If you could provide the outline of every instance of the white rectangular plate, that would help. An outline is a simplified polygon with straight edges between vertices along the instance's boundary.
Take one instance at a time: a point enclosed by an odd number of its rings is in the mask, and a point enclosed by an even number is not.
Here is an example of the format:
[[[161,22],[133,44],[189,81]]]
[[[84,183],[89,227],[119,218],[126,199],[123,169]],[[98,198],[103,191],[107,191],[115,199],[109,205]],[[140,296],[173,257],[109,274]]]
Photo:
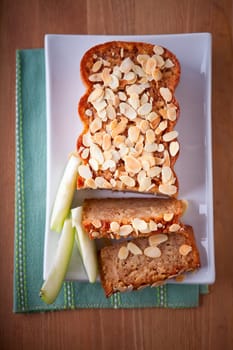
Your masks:
[[[91,47],[97,44],[112,40],[139,41],[162,45],[175,53],[181,64],[181,80],[175,93],[180,104],[181,114],[176,129],[179,133],[179,139],[181,146],[181,151],[175,167],[180,185],[179,198],[189,200],[189,208],[183,219],[185,223],[193,226],[201,258],[202,267],[198,272],[188,274],[183,283],[192,284],[190,283],[208,284],[213,283],[215,279],[214,250],[212,175],[211,122],[211,36],[207,33],[196,33],[194,34],[167,35],[121,36],[57,35],[46,35],[45,40],[47,116],[47,204],[44,253],[44,278],[47,277],[56,250],[59,234],[50,231],[49,226],[51,212],[57,189],[70,152],[75,151],[77,138],[83,129],[77,114],[78,101],[85,91],[80,78],[80,61],[84,53]],[[70,266],[66,279],[87,280],[75,245]],[[75,205],[81,202],[84,196],[103,197],[107,195],[107,191],[79,191],[75,201]],[[123,195],[120,193],[111,193],[111,197]]]

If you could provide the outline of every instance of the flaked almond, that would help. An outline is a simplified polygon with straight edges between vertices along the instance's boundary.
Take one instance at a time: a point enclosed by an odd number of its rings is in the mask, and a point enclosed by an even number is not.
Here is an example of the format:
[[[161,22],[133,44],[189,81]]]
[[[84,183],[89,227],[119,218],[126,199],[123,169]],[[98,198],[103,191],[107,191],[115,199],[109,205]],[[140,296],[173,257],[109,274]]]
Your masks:
[[[92,103],[95,109],[96,109],[98,113],[98,115],[100,111],[104,110],[107,105],[106,101],[102,99],[103,100],[99,100],[92,102]],[[104,114],[105,117],[106,113],[106,111]]]
[[[163,136],[163,139],[165,142],[169,142],[177,138],[178,136],[178,132],[174,130],[172,131],[171,131],[167,133],[166,132]]]
[[[159,152],[163,152],[164,150],[164,145],[160,143],[161,144],[158,144],[157,152],[158,151]]]
[[[153,54],[153,58],[156,60],[157,64],[158,67],[161,68],[163,67],[165,63],[163,57],[159,55],[155,54],[154,56]]]
[[[104,96],[104,92],[102,88],[97,88],[93,90],[90,94],[88,98],[88,102],[92,102],[90,103],[97,101],[95,100],[99,99]]]
[[[176,108],[174,107],[168,107],[167,110],[167,118],[171,121],[175,121],[176,119]]]
[[[134,187],[135,185],[135,180],[129,176],[125,175],[126,176],[121,176],[119,177],[123,184],[124,184],[128,187]]]
[[[91,69],[93,73],[94,72],[95,73],[99,71],[102,65],[102,60],[97,60],[93,65]]]
[[[143,83],[139,84],[134,84],[127,87],[126,86],[126,91],[128,95],[130,95],[134,93],[135,93],[139,95],[144,92],[144,90],[150,87],[149,83]]]
[[[135,110],[140,106],[139,95],[135,93],[132,93],[128,99],[128,102]]]
[[[97,231],[92,231],[91,234],[92,237],[95,238],[99,237],[99,232]]]
[[[99,219],[96,219],[92,220],[92,225],[96,228],[100,228],[102,225],[100,220]]]
[[[161,256],[161,252],[159,248],[156,246],[148,246],[150,247],[146,247],[144,250],[144,255],[151,258],[157,258]]]
[[[112,128],[111,134],[112,138],[113,138],[118,135],[123,133],[125,131],[127,123],[127,119],[123,117],[121,117],[120,120],[120,122],[116,124],[116,126]]]
[[[114,162],[112,159],[110,159],[105,161],[104,162],[102,166],[102,170],[104,170],[104,171],[108,169],[113,170],[115,170],[116,166],[115,160]]]
[[[89,148],[85,148],[82,152],[81,155],[82,159],[87,159],[89,155]]]
[[[121,158],[123,159],[129,152],[129,148],[124,144],[120,144],[119,146],[119,150],[118,152]]]
[[[120,225],[119,234],[121,236],[127,236],[133,231],[133,227],[130,225],[122,225],[121,227]]]
[[[174,185],[163,184],[159,185],[159,192],[166,195],[171,196],[177,193],[177,187]]]
[[[123,246],[119,249],[118,253],[118,257],[120,260],[124,260],[127,259],[129,252],[127,247]]]
[[[111,74],[110,76],[111,69],[109,68],[104,68],[102,72],[102,79],[104,83],[105,86],[108,86],[110,84],[111,80]]]
[[[95,133],[102,128],[102,120],[100,118],[96,117],[90,124],[89,128],[91,133],[93,134]]]
[[[152,76],[153,78],[156,82],[161,80],[162,78],[162,73],[159,68],[155,68],[152,72]]]
[[[98,176],[100,177],[96,177],[95,179],[95,183],[97,187],[98,188],[111,189],[111,185],[107,180],[102,177]]]
[[[130,140],[130,141],[134,143],[137,142],[138,138],[140,134],[140,129],[136,126],[130,126],[128,130],[128,137]]]
[[[125,74],[123,78],[123,79],[127,81],[128,84],[132,84],[136,82],[137,78],[136,74],[134,72],[130,71],[131,72],[125,73]]]
[[[115,118],[116,118],[116,112],[114,107],[110,104],[106,107],[106,114],[109,119],[112,120]]]
[[[126,137],[123,135],[119,135],[115,136],[113,140],[113,144],[115,147],[119,147],[123,144],[124,144]]]
[[[84,183],[84,187],[94,189],[98,188],[97,187],[93,178],[88,178],[90,179],[86,179]]]
[[[152,143],[146,143],[144,147],[144,150],[147,152],[156,152],[157,148],[157,144],[154,142]]]
[[[113,69],[113,74],[120,80],[122,77],[122,72],[121,72],[119,67],[118,66],[114,66]]]
[[[172,94],[170,90],[168,89],[170,88],[166,88],[162,87],[159,90],[160,94],[162,97],[166,102],[170,102],[172,99]]]
[[[140,116],[142,116],[146,115],[150,113],[152,109],[152,104],[147,102],[147,103],[144,104],[139,107],[137,111]]]
[[[172,224],[169,228],[169,232],[175,232],[179,230],[180,229],[180,225],[178,224]]]
[[[85,115],[89,117],[91,117],[93,113],[92,112],[90,109],[86,109],[85,111]]]
[[[124,115],[130,120],[132,120],[136,118],[137,114],[135,110],[127,103],[123,102],[121,102],[119,106],[120,108],[120,113]]]
[[[167,183],[171,178],[173,174],[172,175],[172,171],[171,168],[167,166],[163,166],[162,169],[162,181],[163,183]]]
[[[181,245],[179,249],[179,253],[183,256],[187,256],[192,250],[192,247],[190,245],[184,244],[182,245]]]
[[[99,146],[95,144],[92,144],[90,147],[90,152],[91,158],[95,159],[98,163],[99,164],[103,164],[104,161],[104,157],[102,152]]]
[[[146,54],[139,54],[137,57],[138,64],[139,62],[141,65],[145,65],[146,61],[150,58],[150,56]]]
[[[112,178],[110,179],[110,183],[114,189],[115,186],[116,188],[116,180]]]
[[[151,220],[149,222],[149,228],[151,232],[156,231],[157,231],[158,227],[157,228],[157,223],[155,221]]]
[[[148,191],[149,187],[150,189],[151,183],[151,178],[147,177],[143,178],[139,183],[139,192],[144,192]]]
[[[140,77],[144,77],[145,75],[145,73],[143,69],[138,65],[134,64],[132,67],[132,70]]]
[[[150,168],[150,164],[148,160],[142,159],[141,160],[142,168],[147,172]]]
[[[89,164],[94,171],[98,171],[99,167],[99,163],[97,162],[98,161],[92,158],[89,159]]]
[[[137,180],[140,184],[142,181],[142,180],[146,178],[146,171],[145,170],[141,170],[138,174],[137,176]]]
[[[171,68],[175,65],[174,64],[169,58],[167,59],[166,60],[164,66],[164,68]]]
[[[159,46],[160,45],[155,45],[153,48],[154,53],[157,55],[161,55],[165,52],[164,51],[163,47]]]
[[[176,156],[177,152],[178,154],[179,148],[179,143],[176,141],[172,141],[169,145],[169,150],[170,154],[172,157]]]
[[[142,251],[135,243],[131,242],[130,241],[127,245],[128,250],[134,255],[142,255]]]
[[[152,129],[148,129],[146,132],[146,142],[150,144],[152,144],[155,140],[155,134],[153,130]]]
[[[111,147],[111,136],[108,134],[104,134],[103,136],[102,147],[104,151],[109,150]]]
[[[92,173],[90,169],[89,165],[81,165],[78,167],[78,171],[79,175],[85,179],[93,178],[92,177]]]
[[[163,156],[164,154],[163,162],[164,163],[162,163],[164,167],[166,166],[170,167],[170,159],[169,152],[166,150],[164,150]]]
[[[147,120],[151,121],[150,122],[150,125],[152,129],[156,129],[158,126],[160,122],[160,118],[157,113],[153,112],[152,112],[147,116]]]
[[[113,222],[110,223],[110,230],[113,232],[118,233],[120,229],[120,226],[118,222],[113,221]]]
[[[137,218],[136,218],[132,220],[132,224],[134,229],[137,231],[138,231],[142,232],[148,229],[148,225],[147,222],[141,219]]]
[[[124,73],[128,73],[131,69],[133,65],[133,64],[132,60],[128,57],[124,59],[121,63],[120,67],[119,67],[121,72]]]
[[[145,70],[146,74],[151,75],[154,70],[155,70],[157,63],[157,62],[153,57],[149,57],[146,62],[144,66],[143,64],[143,69],[145,66]]]
[[[164,161],[164,159],[159,157],[155,157],[154,159],[156,167],[157,166],[163,165]]]
[[[164,221],[168,222],[172,220],[174,216],[174,213],[164,213],[163,217]]]
[[[97,73],[93,74],[88,77],[89,81],[94,82],[101,82],[102,80],[102,73]]]
[[[168,240],[168,236],[165,234],[157,234],[153,235],[148,238],[149,244],[151,246],[157,246],[162,243]]]
[[[125,102],[127,99],[127,97],[125,93],[121,91],[119,91],[118,94],[120,100]]]
[[[125,159],[125,168],[127,172],[128,170],[128,172],[136,174],[137,173],[141,170],[141,165],[140,161],[135,158],[136,157],[130,156],[126,156]]]
[[[111,79],[108,85],[109,85],[109,86],[112,90],[116,90],[119,86],[119,81],[118,77],[113,74],[111,74]]]
[[[160,122],[159,126],[158,126],[162,132],[163,131],[167,128],[168,123],[167,120],[163,120],[165,121]]]
[[[160,176],[161,171],[161,167],[157,166],[153,166],[155,167],[151,167],[147,172],[148,176],[152,178],[157,177],[159,174]]]
[[[144,119],[142,119],[139,123],[138,127],[139,127],[140,130],[144,135],[146,132],[150,127],[150,125],[148,121]]]

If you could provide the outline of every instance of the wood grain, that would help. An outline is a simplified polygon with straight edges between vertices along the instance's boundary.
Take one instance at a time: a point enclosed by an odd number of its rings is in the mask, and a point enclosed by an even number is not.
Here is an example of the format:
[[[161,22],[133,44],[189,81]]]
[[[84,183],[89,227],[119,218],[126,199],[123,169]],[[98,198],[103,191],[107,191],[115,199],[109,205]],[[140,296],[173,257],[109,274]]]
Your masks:
[[[131,0],[92,0],[55,0],[26,0],[16,1],[0,0],[0,123],[1,142],[0,153],[1,165],[0,258],[0,272],[2,285],[0,289],[0,349],[104,349],[175,349],[232,349],[233,339],[233,270],[232,257],[233,235],[232,231],[233,223],[232,207],[233,197],[233,107],[232,99],[233,73],[233,16],[231,0],[187,0],[171,1],[145,0],[141,1]],[[44,33],[130,34],[185,33],[186,32],[211,32],[213,36],[213,101],[212,105],[214,192],[215,236],[216,266],[217,279],[208,296],[203,297],[200,308],[189,310],[142,309],[138,310],[85,310],[47,313],[43,314],[18,315],[12,314],[14,218],[15,133],[15,49],[20,48],[30,48],[43,47]]]

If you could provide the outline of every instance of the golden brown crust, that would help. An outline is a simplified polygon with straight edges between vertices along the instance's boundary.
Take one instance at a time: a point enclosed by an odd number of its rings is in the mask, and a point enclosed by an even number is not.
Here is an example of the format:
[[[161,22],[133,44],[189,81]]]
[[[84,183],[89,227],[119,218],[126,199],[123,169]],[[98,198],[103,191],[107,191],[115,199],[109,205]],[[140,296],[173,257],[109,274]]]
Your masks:
[[[182,225],[180,222],[180,218],[183,214],[185,209],[184,201],[171,198],[126,198],[122,199],[118,198],[107,198],[103,199],[85,199],[83,205],[82,224],[86,232],[91,239],[107,238],[116,239],[134,237],[146,237],[157,233],[168,232],[168,233],[179,230]],[[128,229],[129,229],[128,234],[123,232],[126,224]]]
[[[84,172],[80,172],[77,182],[77,188],[97,188],[128,191],[159,193],[170,196],[176,197],[178,193],[179,183],[173,167],[179,155],[179,146],[176,135],[173,131],[179,117],[179,105],[174,95],[174,91],[180,79],[180,65],[175,55],[165,48],[146,43],[132,42],[109,42],[94,47],[87,51],[81,61],[80,69],[83,82],[87,89],[85,94],[79,102],[78,113],[83,123],[84,129],[77,141],[77,149],[86,168]],[[160,174],[156,174],[155,167],[169,167],[171,178],[163,182]],[[104,138],[107,134],[110,139],[111,147],[104,146]],[[145,180],[137,177],[141,170],[146,170]],[[126,158],[130,158],[130,163],[133,157],[133,169],[127,165]],[[106,165],[110,159],[114,166]],[[140,133],[134,139],[135,130]],[[174,136],[168,138],[172,131]],[[148,108],[148,112],[144,111],[144,107]],[[125,175],[131,178],[125,180]],[[130,135],[129,129],[134,130]],[[87,143],[87,135],[90,135]],[[99,157],[97,163],[95,157]],[[127,68],[123,65],[128,64]]]
[[[191,226],[185,226],[180,232],[168,235],[168,240],[158,245],[161,256],[155,257],[150,257],[146,255],[147,253],[146,249],[150,246],[148,238],[139,238],[132,241],[141,251],[141,254],[137,255],[128,250],[128,257],[120,259],[119,254],[120,248],[127,246],[127,242],[118,243],[114,245],[103,248],[100,252],[100,272],[102,285],[107,297],[111,296],[114,292],[120,292],[134,289],[136,290],[148,286],[155,286],[163,283],[168,279],[172,278],[186,272],[196,270],[201,266],[199,254],[195,241],[194,235]],[[184,256],[185,248],[188,253]]]

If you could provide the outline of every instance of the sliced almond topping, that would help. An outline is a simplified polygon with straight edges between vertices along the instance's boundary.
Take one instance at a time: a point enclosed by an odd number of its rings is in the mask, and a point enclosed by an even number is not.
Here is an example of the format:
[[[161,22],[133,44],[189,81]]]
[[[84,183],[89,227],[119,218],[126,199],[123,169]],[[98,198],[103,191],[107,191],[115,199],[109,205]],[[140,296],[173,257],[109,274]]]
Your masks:
[[[150,125],[148,121],[143,119],[142,119],[139,124],[139,127],[142,133],[145,134],[148,129],[149,129]]]
[[[140,156],[143,150],[143,146],[144,147],[142,142],[138,141],[135,146],[134,148],[135,150],[134,156],[136,157]]]
[[[140,101],[141,105],[142,105],[148,102],[148,95],[145,93],[143,93],[140,99]]]
[[[179,230],[180,229],[180,225],[178,224],[172,224],[169,228],[169,232],[175,232]]]
[[[161,68],[162,67],[163,67],[165,63],[163,57],[159,56],[161,55],[156,55],[156,54],[152,57],[154,57],[155,60],[156,58],[157,66]]]
[[[150,85],[147,83],[141,83],[140,85],[136,84],[134,84],[130,86],[126,87],[127,94],[131,95],[132,93],[141,94],[147,87],[148,89]]]
[[[167,118],[172,121],[175,121],[176,119],[176,108],[174,107],[168,107],[167,110]]]
[[[116,188],[116,180],[112,178],[110,179],[110,183],[114,189],[115,186]]]
[[[147,225],[146,221],[143,220],[138,218],[134,218],[136,219],[133,219],[132,223],[133,227],[136,231],[138,231],[142,232],[148,229],[148,223]]]
[[[172,171],[170,167],[166,166],[165,166],[163,167],[162,168],[162,181],[163,183],[167,183],[171,178],[173,174],[172,175]]]
[[[163,139],[165,142],[169,142],[177,138],[178,136],[178,132],[174,130],[172,131],[171,131],[163,135]]]
[[[137,176],[137,180],[140,184],[142,181],[142,180],[146,178],[146,171],[145,170],[141,170],[138,174]]]
[[[113,90],[116,90],[119,86],[119,79],[113,74],[111,74],[111,80],[109,84],[108,83],[109,87]]]
[[[128,250],[134,255],[142,255],[142,251],[135,243],[129,242],[127,245]]]
[[[104,151],[109,150],[111,146],[111,136],[108,134],[104,134],[102,143],[102,147]]]
[[[145,65],[143,65],[143,67],[145,66],[145,70],[146,74],[151,75],[152,73],[155,69],[157,64],[156,60],[152,57],[148,58]]]
[[[164,213],[163,217],[164,221],[168,222],[172,220],[174,216],[174,213]]]
[[[98,145],[94,144],[93,143],[90,147],[90,152],[91,158],[95,159],[99,164],[103,164],[104,160],[104,157],[102,152]]]
[[[172,61],[168,58],[169,59],[166,59],[165,63],[164,68],[172,68],[174,65]]]
[[[146,61],[150,58],[149,55],[145,54],[140,54],[137,56],[137,60],[141,65],[145,64]]]
[[[129,252],[127,247],[123,246],[119,249],[118,253],[118,257],[120,260],[124,260],[127,259]]]
[[[97,88],[93,90],[90,94],[88,98],[88,102],[94,102],[98,99],[104,96],[104,92],[102,88]]]
[[[139,95],[135,93],[132,93],[128,99],[128,102],[135,110],[140,106]]]
[[[102,120],[100,118],[96,117],[90,124],[89,128],[91,133],[94,134],[94,133],[102,128]]]
[[[139,185],[139,192],[145,192],[150,188],[151,184],[151,178],[147,177],[145,178],[143,178],[139,183],[140,187]]]
[[[95,183],[98,188],[102,188],[111,189],[112,187],[110,183],[105,179],[102,177],[96,177],[95,179]]]
[[[162,73],[159,68],[155,68],[152,72],[152,76],[153,78],[156,82],[161,80],[162,78]]]
[[[124,144],[120,144],[119,147],[120,148],[119,151],[120,157],[123,158],[129,153],[129,148],[125,146],[127,145]]]
[[[123,135],[118,135],[114,137],[113,142],[114,146],[117,147],[121,147],[121,146],[123,143],[125,147],[124,141],[125,142],[126,137]]]
[[[163,163],[162,163],[164,167],[166,166],[170,167],[170,159],[169,152],[166,150],[164,150],[164,156]]]
[[[121,91],[119,91],[118,94],[120,100],[122,101],[126,101],[127,99],[127,97],[125,93]]]
[[[172,141],[169,145],[169,150],[172,157],[176,156],[177,152],[178,154],[179,148],[179,143],[176,141]]]
[[[78,171],[79,175],[85,179],[93,178],[92,177],[92,173],[90,169],[89,165],[81,165],[78,167]]]
[[[122,182],[123,183],[128,187],[134,187],[135,185],[135,180],[129,176],[120,176],[120,179]]]
[[[151,232],[156,231],[157,231],[158,227],[157,228],[157,223],[152,220],[150,220],[149,224],[149,228]]]
[[[144,77],[145,75],[145,73],[143,69],[138,65],[134,64],[132,67],[132,70],[140,77]]]
[[[99,100],[92,102],[92,103],[95,109],[96,109],[98,113],[98,115],[100,111],[104,110],[107,105],[106,101],[102,99],[103,100]],[[105,117],[106,113],[106,111],[104,114]]]
[[[157,246],[162,243],[168,240],[168,236],[165,234],[156,234],[154,235],[153,235],[148,238],[149,242],[149,245],[152,246]]]
[[[162,87],[159,90],[160,94],[162,97],[166,102],[170,102],[172,99],[172,94],[170,90],[168,89],[170,88],[166,88]]]
[[[158,126],[160,122],[160,118],[155,112],[151,112],[149,115],[148,117],[147,115],[147,120],[151,121],[150,122],[150,124],[151,128],[156,129]]]
[[[148,246],[150,247],[146,247],[144,250],[144,255],[151,258],[157,258],[161,256],[161,252],[159,248],[156,246]]]
[[[120,108],[120,113],[124,115],[129,119],[132,120],[136,118],[137,114],[135,110],[127,103],[123,102],[121,102],[119,106]]]
[[[98,188],[97,187],[95,183],[94,179],[90,178],[88,179],[86,179],[84,183],[84,187],[94,189]]]
[[[102,80],[102,73],[97,73],[93,74],[88,77],[89,81],[94,82],[101,82]]]
[[[117,124],[112,130],[111,134],[112,138],[113,138],[118,135],[123,133],[125,131],[127,123],[127,119],[123,117],[121,117],[121,119],[119,123],[117,123]]]
[[[120,67],[119,67],[121,72],[124,73],[128,73],[131,69],[133,65],[133,64],[132,60],[128,57],[124,59],[121,63]]]
[[[106,160],[103,164],[102,166],[102,170],[112,169],[113,171],[116,167],[116,165],[115,160],[114,162],[111,158],[110,160]]]
[[[99,167],[99,165],[97,161],[95,159],[91,158],[89,160],[89,164],[94,171],[98,171]]]
[[[147,171],[150,169],[150,164],[148,160],[142,159],[141,158],[141,163],[144,170]]]
[[[147,102],[148,103],[146,103],[139,107],[137,111],[139,115],[143,116],[149,114],[151,112],[152,108],[152,104]]]
[[[135,83],[135,82],[137,79],[136,74],[133,72],[131,71],[127,73],[126,72],[123,78],[123,79],[128,81],[127,82],[129,85],[129,83],[131,84]]]
[[[182,245],[181,245],[179,249],[179,253],[183,256],[186,256],[187,255],[192,251],[192,247],[190,245],[184,244]]]
[[[120,225],[119,235],[122,236],[126,236],[130,234],[133,230],[133,227],[130,225],[122,225],[121,227]]]
[[[147,143],[152,144],[155,140],[155,134],[153,130],[152,129],[148,129],[146,132],[146,139]]]
[[[151,167],[148,171],[147,173],[149,177],[153,178],[157,176],[161,173],[161,167],[157,166],[153,167]]]
[[[153,48],[154,53],[157,55],[161,55],[165,52],[164,51],[163,47],[159,46],[160,45],[155,45]]]
[[[119,232],[120,228],[120,226],[118,222],[113,221],[112,223],[111,221],[110,228],[111,231],[116,233]]]
[[[110,73],[111,69],[109,68],[104,68],[102,72],[102,79],[104,83],[105,86],[108,86],[109,85],[111,81],[111,77]]]
[[[85,115],[89,117],[93,116],[92,115],[92,111],[90,109],[86,109],[85,111]]]
[[[163,120],[165,121],[160,122],[159,127],[161,131],[164,131],[167,127],[168,123],[167,120]]]
[[[100,228],[102,225],[100,220],[99,219],[96,219],[92,220],[92,225],[96,228]]]
[[[102,65],[102,60],[99,60],[95,62],[92,67],[92,71],[95,73],[99,71]]]
[[[116,112],[114,107],[110,104],[106,107],[106,114],[109,119],[112,120],[116,117]]]
[[[135,143],[135,141],[136,143],[140,134],[140,129],[136,126],[130,126],[128,130],[128,136],[131,142]]]
[[[122,78],[122,74],[119,67],[118,66],[114,66],[113,69],[113,74],[120,80]]]
[[[123,46],[120,50],[120,55],[122,59],[124,56],[124,49]]]
[[[144,148],[146,152],[156,152],[157,148],[157,144],[153,142],[154,143],[146,143]]]
[[[102,146],[103,134],[102,132],[96,132],[92,137],[93,142],[99,145],[100,146]]]
[[[130,156],[126,156],[125,159],[125,168],[127,172],[134,173],[134,174],[138,173],[141,169],[142,167],[140,161],[135,158],[136,157]]]
[[[171,196],[177,193],[177,187],[174,185],[163,184],[159,185],[159,192],[163,194]]]
[[[89,155],[89,150],[90,149],[86,148],[82,151],[81,156],[83,159],[87,159]]]
[[[162,144],[158,144],[157,152],[158,151],[159,152],[163,152],[164,150],[164,145]]]
[[[164,161],[164,159],[163,158],[155,157],[154,160],[155,160],[155,164],[158,166],[163,165]]]

